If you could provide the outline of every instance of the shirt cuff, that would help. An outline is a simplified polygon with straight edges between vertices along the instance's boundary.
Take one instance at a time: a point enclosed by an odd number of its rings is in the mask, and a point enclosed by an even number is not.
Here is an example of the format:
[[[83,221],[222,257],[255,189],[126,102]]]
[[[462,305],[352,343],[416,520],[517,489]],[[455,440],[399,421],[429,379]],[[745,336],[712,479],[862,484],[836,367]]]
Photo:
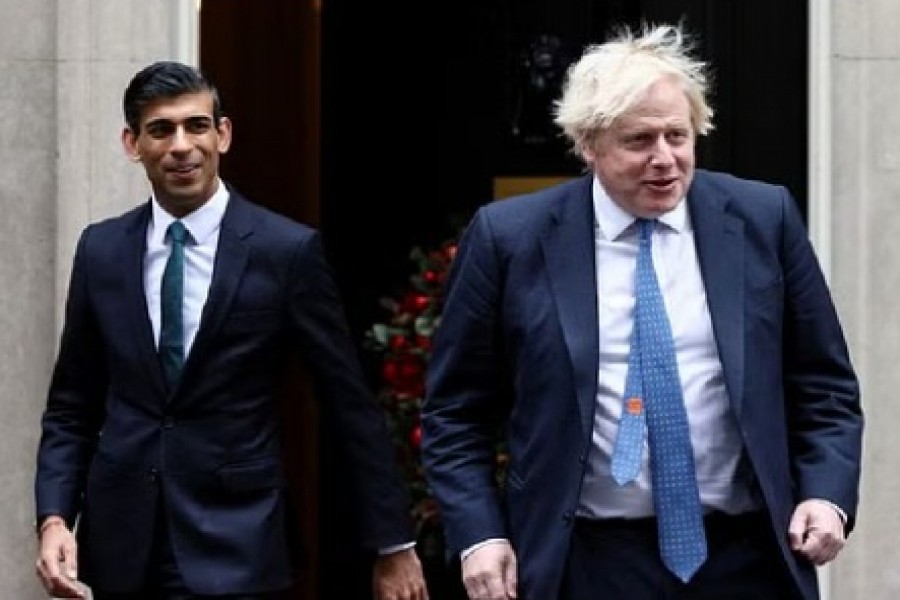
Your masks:
[[[411,541],[406,543],[394,545],[382,548],[379,548],[377,552],[379,556],[385,556],[397,553],[415,547],[415,542]]]
[[[509,540],[505,538],[489,538],[467,548],[463,550],[460,554],[461,562],[467,559],[472,553],[486,545],[494,543],[509,543]]]

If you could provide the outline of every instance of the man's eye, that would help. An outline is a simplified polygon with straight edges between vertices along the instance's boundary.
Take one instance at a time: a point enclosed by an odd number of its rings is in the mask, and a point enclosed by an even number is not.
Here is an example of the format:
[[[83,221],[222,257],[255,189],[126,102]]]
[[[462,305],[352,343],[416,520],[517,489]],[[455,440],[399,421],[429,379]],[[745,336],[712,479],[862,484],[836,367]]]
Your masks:
[[[634,134],[626,137],[625,140],[626,145],[630,147],[638,147],[646,144],[650,142],[652,136],[643,133],[641,134]]]
[[[158,139],[164,138],[172,135],[175,130],[175,126],[173,123],[163,122],[155,122],[147,125],[146,130],[149,136]]]
[[[205,118],[189,119],[185,124],[185,130],[190,133],[199,134],[209,131],[212,127],[212,123],[211,119],[203,117]]]

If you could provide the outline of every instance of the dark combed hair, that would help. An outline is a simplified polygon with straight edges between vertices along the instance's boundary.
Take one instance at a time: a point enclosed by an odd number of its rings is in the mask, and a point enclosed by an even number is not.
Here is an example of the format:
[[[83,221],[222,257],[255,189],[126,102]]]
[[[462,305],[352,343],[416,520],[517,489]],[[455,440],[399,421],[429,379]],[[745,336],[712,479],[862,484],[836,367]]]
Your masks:
[[[223,115],[218,91],[212,83],[197,69],[191,66],[171,61],[158,61],[144,68],[133,77],[125,91],[123,101],[124,117],[129,128],[137,134],[140,130],[140,119],[145,108],[155,100],[173,98],[186,94],[205,92],[210,93],[213,99],[213,113],[214,121],[218,125]]]

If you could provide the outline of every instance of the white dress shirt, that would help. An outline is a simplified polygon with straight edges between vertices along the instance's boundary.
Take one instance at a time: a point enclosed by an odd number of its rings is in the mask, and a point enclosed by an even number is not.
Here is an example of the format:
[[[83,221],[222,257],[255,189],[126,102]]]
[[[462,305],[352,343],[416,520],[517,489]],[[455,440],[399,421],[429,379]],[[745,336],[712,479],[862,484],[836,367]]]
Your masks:
[[[228,203],[229,194],[223,182],[219,179],[217,190],[207,202],[181,219],[188,233],[184,253],[184,291],[183,314],[185,359],[187,357],[199,327],[201,315],[207,298],[212,278],[221,223]],[[169,225],[176,219],[162,208],[154,195],[152,201],[152,215],[147,231],[147,249],[144,261],[144,286],[148,310],[153,329],[154,337],[158,346],[161,324],[161,282],[166,263],[171,253],[171,244],[166,235]]]
[[[740,473],[742,441],[732,412],[717,349],[686,202],[682,200],[675,209],[660,217],[652,235],[653,260],[672,330],[693,449],[701,502],[705,509],[737,513],[753,509],[756,504],[746,482],[746,474]],[[636,480],[620,487],[610,475],[611,457],[622,409],[635,301],[634,281],[638,246],[635,218],[612,201],[595,177],[593,187],[599,339],[598,391],[591,452],[581,494],[578,515],[589,518],[646,517],[654,513],[645,434],[642,468]]]

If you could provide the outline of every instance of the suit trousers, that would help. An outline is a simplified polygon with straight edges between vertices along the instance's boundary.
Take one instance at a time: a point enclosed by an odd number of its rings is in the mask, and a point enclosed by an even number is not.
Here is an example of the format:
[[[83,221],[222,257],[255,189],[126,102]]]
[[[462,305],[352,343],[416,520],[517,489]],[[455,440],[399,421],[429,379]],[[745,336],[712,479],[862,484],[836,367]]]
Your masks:
[[[144,579],[144,584],[140,590],[127,594],[105,592],[101,590],[93,590],[93,600],[282,600],[287,598],[286,591],[249,594],[225,595],[210,596],[193,594],[186,586],[180,572],[173,550],[165,518],[160,514],[157,515],[153,547],[147,573]]]
[[[708,558],[687,585],[677,579],[659,559],[657,524],[655,518],[594,520],[576,519],[571,546],[561,588],[560,600],[590,600],[601,597],[605,600],[792,600],[801,600],[802,596],[790,577],[778,546],[772,535],[769,519],[763,511],[738,515],[711,513],[704,518],[708,547]]]

